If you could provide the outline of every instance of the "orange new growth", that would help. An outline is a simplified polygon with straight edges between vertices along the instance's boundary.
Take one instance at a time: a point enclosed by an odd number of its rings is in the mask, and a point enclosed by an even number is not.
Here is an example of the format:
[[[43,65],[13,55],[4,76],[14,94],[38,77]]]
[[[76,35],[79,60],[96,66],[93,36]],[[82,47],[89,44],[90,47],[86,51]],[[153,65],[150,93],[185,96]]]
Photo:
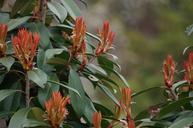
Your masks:
[[[84,21],[82,17],[78,17],[75,22],[75,26],[74,26],[71,38],[72,38],[72,44],[73,42],[71,49],[70,48],[71,52],[71,55],[75,57],[78,57],[76,56],[81,55],[82,59],[82,63],[81,64],[80,69],[83,69],[84,67],[87,63],[86,47],[85,34],[86,36],[86,26]]]
[[[166,59],[165,61],[164,59],[163,65],[163,69],[162,67],[163,72],[165,85],[169,88],[172,87],[172,86],[174,82],[174,75],[176,66],[174,61],[171,55],[168,55]]]
[[[121,108],[123,111],[124,112],[125,112],[127,123],[128,128],[135,128],[135,124],[134,121],[131,116],[131,96],[132,92],[131,88],[125,87],[127,88],[123,88],[122,91],[122,96],[120,104],[121,104]]]
[[[72,36],[71,36],[73,44],[72,48],[72,52],[73,54],[77,54],[77,53],[81,52],[82,45],[83,45],[85,41],[86,27],[85,23],[82,17],[78,17],[75,22],[75,25],[73,29]]]
[[[0,57],[1,57],[5,56],[7,48],[6,41],[5,43],[6,39],[7,33],[8,28],[6,24],[0,24]]]
[[[63,96],[59,93],[61,92],[53,92],[52,96],[49,100],[45,102],[46,114],[46,118],[50,123],[52,127],[53,128],[59,128],[59,127],[62,122],[67,117],[68,113],[67,108],[66,110],[66,106],[70,101],[70,99],[67,95],[67,97],[61,97]]]
[[[190,54],[189,52],[189,57],[187,61],[184,62],[185,74],[184,79],[188,81],[189,84],[193,84],[193,52],[191,52]]]
[[[28,31],[24,28],[25,29],[20,29],[17,35],[18,36],[13,37],[12,42],[13,42],[13,46],[15,54],[15,55],[22,65],[25,71],[31,70],[33,67],[33,61],[34,57],[36,54],[36,50],[40,40],[40,36],[36,33],[33,33]]]
[[[94,128],[101,128],[101,123],[102,117],[101,112],[94,112],[92,118]]]
[[[115,33],[110,30],[110,26],[108,21],[104,21],[103,26],[104,27],[100,30],[99,31],[99,35],[100,41],[97,47],[95,52],[96,56],[100,56],[99,55],[104,53],[109,49],[111,48],[113,40],[114,40],[115,34]]]

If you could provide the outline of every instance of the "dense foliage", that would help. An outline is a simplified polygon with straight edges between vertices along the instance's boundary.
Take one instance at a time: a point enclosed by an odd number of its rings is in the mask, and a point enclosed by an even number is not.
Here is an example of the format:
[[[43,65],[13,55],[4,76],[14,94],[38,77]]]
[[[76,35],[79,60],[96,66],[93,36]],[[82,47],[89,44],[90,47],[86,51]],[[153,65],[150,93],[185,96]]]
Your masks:
[[[192,108],[193,60],[193,53],[188,51],[191,47],[185,49],[184,54],[188,53],[189,57],[184,63],[184,70],[177,72],[176,63],[170,54],[163,63],[163,73],[165,85],[160,87],[156,87],[141,91],[137,93],[133,93],[124,77],[119,73],[120,67],[116,61],[117,57],[109,52],[113,47],[113,42],[115,34],[111,29],[108,21],[103,21],[103,26],[99,28],[97,34],[92,34],[87,31],[87,24],[81,16],[79,9],[75,2],[71,0],[53,0],[49,1],[43,0],[4,0],[0,2],[1,7],[0,18],[0,73],[0,117],[2,121],[0,125],[4,127],[13,128],[33,127],[54,128],[69,128],[73,127],[78,128],[85,128],[89,127],[100,128],[125,127],[129,128],[142,127],[161,127],[180,128],[191,125],[193,121],[192,116]],[[168,100],[149,108],[149,109],[139,113],[134,119],[131,110],[135,108],[131,98],[135,97],[152,89],[160,89],[164,90],[164,95]],[[104,92],[113,103],[114,111],[92,100],[87,91],[88,86],[99,89]],[[188,33],[193,32],[191,26]]]

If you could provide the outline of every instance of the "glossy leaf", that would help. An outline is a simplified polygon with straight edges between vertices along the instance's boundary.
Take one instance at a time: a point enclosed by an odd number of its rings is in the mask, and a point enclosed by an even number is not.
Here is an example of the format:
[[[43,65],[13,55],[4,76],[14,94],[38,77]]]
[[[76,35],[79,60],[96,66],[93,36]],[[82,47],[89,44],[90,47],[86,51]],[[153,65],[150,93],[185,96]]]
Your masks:
[[[25,17],[13,19],[9,19],[11,20],[8,22],[8,31],[10,31],[14,29],[28,21],[30,18],[30,16],[27,16]]]
[[[11,17],[12,17],[16,15],[18,13],[23,16],[26,15],[30,15],[30,14],[33,10],[35,6],[35,1],[37,0],[29,0],[31,1],[27,0],[16,0],[16,1],[13,7],[12,6]]]
[[[60,0],[61,2],[65,7],[71,17],[75,20],[76,18],[77,17],[81,15],[80,12],[79,8],[75,2],[76,1],[70,0]]]
[[[42,88],[46,87],[45,86],[46,81],[47,83],[47,74],[45,74],[42,70],[38,69],[33,68],[35,69],[32,70],[27,72],[28,76],[28,78]]]
[[[51,126],[47,123],[45,121],[43,117],[43,116],[45,113],[44,111],[37,107],[32,107],[34,108],[31,108],[27,115],[27,116],[23,124],[23,127],[33,127],[44,126],[49,127]]]
[[[26,26],[29,30],[33,32],[37,32],[40,36],[40,45],[42,49],[47,49],[51,47],[51,45],[49,37],[49,30],[48,29],[43,23],[39,22],[35,23],[36,22],[33,22],[26,25]]]
[[[23,127],[23,123],[24,123],[28,113],[30,110],[30,108],[23,108],[19,110],[12,116],[12,117],[9,124],[8,128],[22,128]]]
[[[67,12],[64,6],[60,4],[61,3],[54,1],[50,1],[52,2],[47,2],[47,5],[50,10],[57,16],[60,21],[60,22],[64,22],[64,20],[65,20],[67,16]]]
[[[59,90],[60,86],[57,84],[53,82],[54,83],[49,82],[51,80],[59,81],[58,80],[58,79],[56,75],[57,74],[52,73],[52,75],[51,73],[49,77],[48,75],[48,80],[48,84],[45,85],[45,88],[38,88],[38,97],[37,95],[40,104],[41,104],[43,108],[44,106],[44,102],[50,98],[52,94],[52,92],[57,91]]]
[[[14,93],[18,92],[18,90],[4,89],[5,90],[0,90],[0,102],[6,98],[7,97],[14,94]]]
[[[74,92],[78,95],[80,96],[79,92],[77,90],[66,85],[58,82],[56,81],[48,80],[48,82],[54,84],[59,85],[69,90]]]
[[[8,23],[9,19],[9,14],[7,13],[0,13],[0,23]]]
[[[22,127],[33,127],[44,126],[49,127],[51,126],[46,123],[42,121],[39,121],[31,119],[26,119],[22,125]]]
[[[161,117],[165,115],[178,109],[185,104],[188,103],[193,100],[193,97],[185,97],[187,98],[180,99],[176,101],[174,101],[165,106],[161,109],[159,114],[158,117]]]
[[[47,126],[48,127],[49,125],[43,121],[43,112],[38,108],[23,108],[19,110],[12,116],[12,117],[9,124],[8,128],[16,128],[31,127],[43,126]],[[34,116],[34,114],[36,114],[39,116]],[[33,114],[33,118],[32,120],[32,116]]]
[[[173,123],[169,128],[184,128],[190,126],[193,122],[193,118],[191,117],[186,117],[178,121]]]
[[[109,89],[105,86],[101,84],[98,84],[99,88],[112,100],[115,104],[120,105],[119,102]]]
[[[115,70],[110,68],[107,66],[104,65],[101,67],[110,73],[109,75],[112,75],[118,78],[120,81],[117,82],[121,82],[121,85],[123,85],[127,87],[129,87],[129,85],[127,81],[120,73]],[[100,64],[100,66],[101,66],[101,65]],[[96,67],[96,66],[95,65],[95,67]],[[120,83],[119,84],[120,86]]]
[[[46,58],[49,59],[54,57],[54,55],[56,55],[60,54],[64,51],[67,51],[67,49],[63,48],[59,49],[55,48],[56,49],[47,49],[45,53]]]
[[[180,81],[172,85],[172,89],[176,92],[177,92],[177,89],[182,86],[186,83],[188,82],[185,80],[181,81]]]
[[[20,81],[19,80],[13,84],[10,84],[12,85],[8,88],[14,90],[18,91],[17,92],[16,92],[13,94],[12,94],[5,99],[7,100],[3,100],[1,103],[2,107],[1,109],[7,111],[15,111],[13,112],[17,111],[20,106],[22,106],[22,102],[21,98],[22,100],[22,95],[21,91],[19,91],[21,89],[22,85]]]
[[[15,60],[13,57],[9,56],[10,57],[6,57],[0,58],[0,63],[6,67],[8,72],[9,72],[10,69],[13,64],[14,64]]]
[[[92,122],[92,118],[91,120],[92,115],[95,110],[93,103],[85,96],[85,92],[83,88],[83,86],[78,74],[72,69],[70,69],[69,80],[68,86],[75,89],[79,91],[80,96],[75,93],[74,92],[69,90],[69,94],[71,99],[71,103],[74,110],[78,116],[79,117],[83,116],[84,115],[85,115],[87,119],[91,122]]]

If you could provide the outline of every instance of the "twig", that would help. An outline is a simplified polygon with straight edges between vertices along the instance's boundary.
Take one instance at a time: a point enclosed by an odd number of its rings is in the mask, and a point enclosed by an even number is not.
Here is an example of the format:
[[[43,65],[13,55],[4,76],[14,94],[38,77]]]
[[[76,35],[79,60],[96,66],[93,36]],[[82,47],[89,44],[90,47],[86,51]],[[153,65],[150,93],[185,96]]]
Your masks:
[[[29,79],[27,73],[25,75],[26,88],[25,86],[26,99],[26,107],[28,108],[30,104],[30,84]]]

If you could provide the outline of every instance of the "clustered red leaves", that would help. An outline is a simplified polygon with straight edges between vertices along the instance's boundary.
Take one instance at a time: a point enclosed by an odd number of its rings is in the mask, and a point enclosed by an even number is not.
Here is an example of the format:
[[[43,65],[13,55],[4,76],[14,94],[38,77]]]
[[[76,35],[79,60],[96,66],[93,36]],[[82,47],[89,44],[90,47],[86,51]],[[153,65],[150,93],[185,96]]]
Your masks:
[[[189,55],[188,60],[184,62],[184,64],[185,74],[184,79],[187,80],[187,81],[189,84],[193,84],[193,52],[190,52]]]
[[[33,33],[24,28],[19,30],[18,34],[12,38],[12,42],[14,51],[15,53],[15,57],[19,60],[22,65],[24,70],[27,71],[31,70],[33,67],[33,60],[36,55],[36,50],[40,41],[40,37],[37,33]],[[67,97],[62,97],[62,95],[58,92],[54,92],[53,91],[52,96],[49,100],[45,102],[46,115],[44,117],[50,124],[53,128],[59,128],[60,124],[67,118],[68,112],[66,106],[66,105],[70,103],[70,99],[67,95]],[[70,47],[70,51],[71,57],[76,57],[80,55],[82,58],[82,62],[80,68],[85,68],[83,67],[87,64],[86,45],[86,26],[84,21],[82,17],[78,17],[75,22],[75,26],[74,26],[71,38],[72,40],[72,47]],[[106,20],[103,24],[103,29],[99,30],[99,34],[100,41],[97,46],[96,48],[95,55],[98,56],[105,53],[111,48],[115,33],[110,30],[109,22]],[[136,126],[135,125],[131,116],[131,104],[130,106],[131,98],[131,92],[130,88],[124,88],[122,91],[122,97],[120,101],[121,106],[116,106],[118,110],[118,114],[120,115],[121,112],[124,112],[126,117],[127,124],[129,128],[133,128]],[[7,25],[3,24],[0,24],[0,55],[2,56],[6,55],[7,46],[5,42],[5,41],[7,34]],[[102,117],[101,112],[94,112],[93,115],[93,124],[94,128],[101,128],[101,123]],[[35,14],[38,9],[34,11],[34,16],[36,16]],[[120,117],[118,116],[117,116],[118,119]]]
[[[28,31],[24,28],[22,29],[20,29],[16,37],[15,35],[12,40],[13,44],[14,52],[15,50],[15,55],[22,65],[25,71],[31,70],[33,67],[33,60],[36,54],[36,50],[40,40],[40,36],[36,33],[33,33]]]
[[[113,40],[114,40],[115,34],[115,33],[110,30],[110,26],[108,21],[104,21],[103,26],[104,27],[100,30],[99,31],[99,35],[98,33],[100,40],[100,41],[97,47],[95,52],[96,56],[98,56],[106,52],[107,52],[107,50],[111,48]]]
[[[71,38],[72,40],[72,47],[70,47],[71,56],[73,57],[77,57],[79,54],[82,58],[82,62],[80,68],[80,70],[82,70],[88,62],[87,56],[86,53],[86,38],[85,40],[86,32],[86,28],[87,28],[85,23],[82,17],[78,17],[75,22],[75,25],[73,29]],[[110,30],[110,26],[108,21],[104,21],[103,26],[103,27],[98,33],[100,41],[97,46],[95,52],[95,56],[98,56],[107,52],[112,46],[113,41],[115,36],[115,33]]]
[[[8,26],[5,24],[0,24],[0,57],[2,57],[6,55],[7,45],[5,41],[6,41],[7,32],[8,30]]]
[[[101,128],[101,123],[102,117],[101,112],[94,112],[92,118],[92,120],[94,128]]]
[[[174,61],[171,55],[168,55],[166,59],[165,61],[164,59],[163,66],[163,72],[165,84],[168,88],[172,87],[172,86],[174,82],[174,75],[176,66]]]
[[[45,117],[49,122],[51,124],[52,128],[59,128],[59,127],[63,120],[67,117],[68,113],[66,106],[66,105],[70,103],[70,99],[67,95],[67,97],[61,97],[63,96],[59,93],[61,92],[54,92],[53,91],[52,96],[49,100],[45,102],[46,113]]]
[[[70,47],[71,55],[71,56],[76,57],[79,55],[83,56],[82,57],[82,63],[80,68],[84,68],[84,67],[87,63],[86,47],[86,42],[85,38],[86,34],[86,26],[84,21],[82,17],[78,17],[75,22],[75,26],[74,26],[71,38],[72,38],[72,44],[73,42],[71,49]]]
[[[125,87],[127,88],[122,88],[121,93],[120,106],[116,105],[115,108],[115,118],[118,119],[120,118],[122,112],[124,114],[126,118],[126,122],[123,123],[123,125],[125,125],[129,128],[135,128],[135,123],[132,117],[131,116],[131,96],[132,92],[131,88]],[[116,122],[117,121],[112,121],[108,127],[108,128],[112,128]]]
[[[162,67],[164,79],[165,85],[169,88],[171,88],[175,81],[174,80],[175,71],[176,67],[175,61],[174,61],[172,56],[170,55],[169,54],[165,60],[164,59],[163,65],[163,69]],[[185,72],[184,76],[184,80],[186,80],[189,84],[193,84],[193,52],[190,52],[188,58],[188,60],[186,61],[184,61],[184,69],[185,71],[184,74]]]

